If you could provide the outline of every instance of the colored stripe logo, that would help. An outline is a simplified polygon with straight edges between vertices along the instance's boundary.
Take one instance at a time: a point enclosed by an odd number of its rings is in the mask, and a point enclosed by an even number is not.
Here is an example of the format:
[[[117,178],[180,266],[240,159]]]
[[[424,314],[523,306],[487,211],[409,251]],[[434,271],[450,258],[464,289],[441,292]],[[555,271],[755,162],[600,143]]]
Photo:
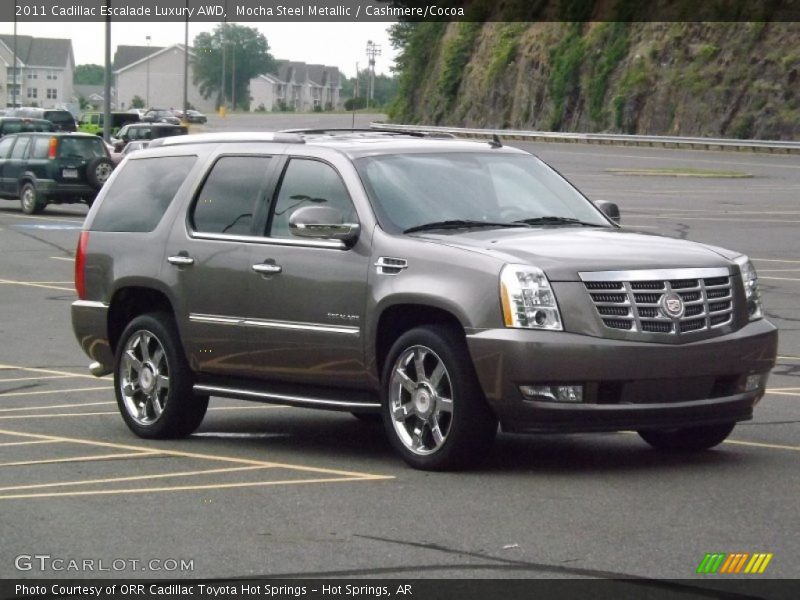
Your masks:
[[[773,553],[706,553],[703,559],[696,570],[697,574],[760,574],[764,573],[768,565],[773,557]]]

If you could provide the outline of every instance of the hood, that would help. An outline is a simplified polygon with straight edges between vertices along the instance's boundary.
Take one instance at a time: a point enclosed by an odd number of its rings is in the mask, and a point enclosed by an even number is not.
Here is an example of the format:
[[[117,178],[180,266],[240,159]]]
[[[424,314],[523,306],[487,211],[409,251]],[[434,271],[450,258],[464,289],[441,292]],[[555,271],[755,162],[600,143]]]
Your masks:
[[[417,236],[428,241],[494,256],[506,263],[530,264],[542,268],[551,281],[579,281],[578,272],[651,269],[681,268],[731,267],[731,260],[737,253],[695,242],[619,229],[547,227],[539,229],[513,229],[458,231],[442,233],[427,233]]]

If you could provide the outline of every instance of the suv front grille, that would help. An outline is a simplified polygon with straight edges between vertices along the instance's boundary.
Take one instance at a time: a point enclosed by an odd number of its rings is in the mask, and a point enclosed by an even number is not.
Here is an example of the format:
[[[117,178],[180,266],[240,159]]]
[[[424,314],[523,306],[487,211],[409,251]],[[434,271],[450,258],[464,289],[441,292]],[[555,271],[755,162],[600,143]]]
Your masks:
[[[600,318],[606,328],[628,332],[639,332],[663,335],[675,335],[713,330],[729,324],[733,320],[734,304],[730,275],[727,269],[712,268],[708,269],[687,269],[580,273],[581,277]]]

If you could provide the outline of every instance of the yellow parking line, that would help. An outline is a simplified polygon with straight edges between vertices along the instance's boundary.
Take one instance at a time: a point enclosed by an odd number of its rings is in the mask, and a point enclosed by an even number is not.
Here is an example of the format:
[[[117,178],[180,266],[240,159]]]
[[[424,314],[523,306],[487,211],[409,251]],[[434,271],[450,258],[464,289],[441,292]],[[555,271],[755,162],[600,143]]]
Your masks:
[[[60,257],[52,256],[48,258],[65,261],[74,262],[74,257]]]
[[[36,440],[33,441],[15,442],[6,442],[0,443],[0,447],[14,446],[29,445],[43,444],[47,444],[64,443],[60,441]]]
[[[800,392],[775,391],[771,391],[773,392],[766,392],[769,394],[779,395],[792,396],[800,396]]]
[[[86,406],[109,405],[116,404],[113,402],[93,402],[91,403],[63,404],[58,405],[40,406],[25,407],[5,408],[0,409],[0,413],[15,412],[33,411],[46,410],[60,408],[69,408]]]
[[[245,466],[241,467],[235,467],[160,474],[97,479],[26,485],[4,487],[0,487],[0,491],[10,491],[58,487],[114,483],[126,481],[136,481],[161,478],[182,477],[196,476],[236,472],[265,469],[273,467],[253,466]]]
[[[146,457],[161,454],[161,452],[152,450],[142,451],[126,453],[120,453],[101,455],[91,455],[71,457],[25,461],[19,461],[0,463],[0,467],[22,466],[26,466],[72,462],[85,462],[140,457]]]
[[[73,373],[66,371],[41,368],[28,367],[24,367],[6,364],[0,364],[0,370],[20,370],[26,372],[51,374],[58,375],[62,375],[79,378],[88,378],[96,381],[106,379],[104,378],[99,378],[87,373]]]
[[[783,360],[793,360],[800,361],[800,357],[790,356],[779,356],[776,358]]]
[[[774,444],[744,441],[740,440],[726,440],[722,443],[729,444],[747,446],[762,448],[776,449],[794,451],[800,451],[800,446],[794,446],[778,444]]]
[[[101,387],[75,388],[69,389],[47,390],[28,392],[18,392],[4,393],[0,392],[0,399],[11,397],[42,395],[60,393],[87,392],[85,391],[97,391],[102,390],[109,391],[113,389],[106,386]]]
[[[51,285],[42,284],[34,282],[28,282],[18,281],[12,280],[0,279],[0,284],[7,284],[42,288],[58,290],[63,291],[75,292],[75,289],[72,287],[63,287]]]
[[[750,260],[765,262],[791,263],[800,263],[800,260],[777,259],[754,258]]]
[[[766,273],[787,272],[796,272],[800,271],[800,268],[789,268],[785,269],[759,269],[758,273]]]
[[[793,281],[800,281],[800,278],[775,277],[767,276],[759,276],[759,279],[764,280],[774,280]]]
[[[800,391],[800,387],[788,387],[786,388],[767,388],[766,390],[767,392],[788,391]]]
[[[51,497],[85,496],[98,495],[129,494],[181,491],[216,490],[238,488],[323,483],[361,482],[394,479],[394,476],[375,476],[362,476],[288,480],[282,480],[220,484],[195,485],[153,488],[137,488],[117,490],[99,490],[68,492],[0,495],[0,500],[17,499],[25,499]]]
[[[170,456],[244,464],[278,467],[294,470],[320,473],[348,477],[374,477],[381,478],[385,476],[364,473],[298,465],[256,460],[237,457],[233,457],[159,449],[157,453]],[[0,434],[14,435],[22,437],[28,437],[36,439],[59,440],[72,443],[110,448],[121,450],[144,452],[155,452],[152,448],[82,439],[23,432],[17,432],[6,430],[0,430]]]
[[[27,377],[7,378],[0,378],[0,384],[5,383],[25,381],[37,381],[44,380],[61,379],[73,377],[72,375],[52,375],[48,376]]]

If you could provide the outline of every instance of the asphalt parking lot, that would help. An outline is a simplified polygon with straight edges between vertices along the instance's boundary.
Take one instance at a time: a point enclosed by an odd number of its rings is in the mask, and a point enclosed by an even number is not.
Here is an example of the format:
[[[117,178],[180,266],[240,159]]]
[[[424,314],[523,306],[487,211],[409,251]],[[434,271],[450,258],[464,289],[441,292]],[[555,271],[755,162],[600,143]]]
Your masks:
[[[519,144],[553,164],[591,198],[618,201],[626,226],[743,250],[751,256],[759,271],[767,315],[781,330],[779,361],[753,422],[741,424],[719,449],[688,457],[656,453],[631,433],[530,437],[501,435],[488,461],[476,472],[435,474],[411,471],[393,454],[380,429],[346,415],[215,399],[198,433],[182,441],[152,442],[133,437],[117,414],[110,378],[93,378],[71,330],[69,307],[74,298],[72,257],[86,207],[77,205],[51,206],[38,216],[23,215],[17,202],[0,200],[0,515],[0,577],[125,576],[214,578],[300,575],[426,577],[600,577],[691,578],[707,552],[768,552],[774,555],[763,577],[797,578],[800,555],[797,466],[800,455],[800,163],[796,156],[650,149],[569,144]],[[66,559],[125,560],[124,569],[94,573],[16,568],[17,556],[37,554]],[[752,177],[720,178],[620,175],[608,169],[687,167],[738,171]],[[252,116],[224,123],[213,120],[208,129],[252,127]],[[280,120],[279,127],[303,126],[301,116]],[[180,560],[191,561],[193,570],[167,569]],[[346,114],[326,126],[350,126]]]

